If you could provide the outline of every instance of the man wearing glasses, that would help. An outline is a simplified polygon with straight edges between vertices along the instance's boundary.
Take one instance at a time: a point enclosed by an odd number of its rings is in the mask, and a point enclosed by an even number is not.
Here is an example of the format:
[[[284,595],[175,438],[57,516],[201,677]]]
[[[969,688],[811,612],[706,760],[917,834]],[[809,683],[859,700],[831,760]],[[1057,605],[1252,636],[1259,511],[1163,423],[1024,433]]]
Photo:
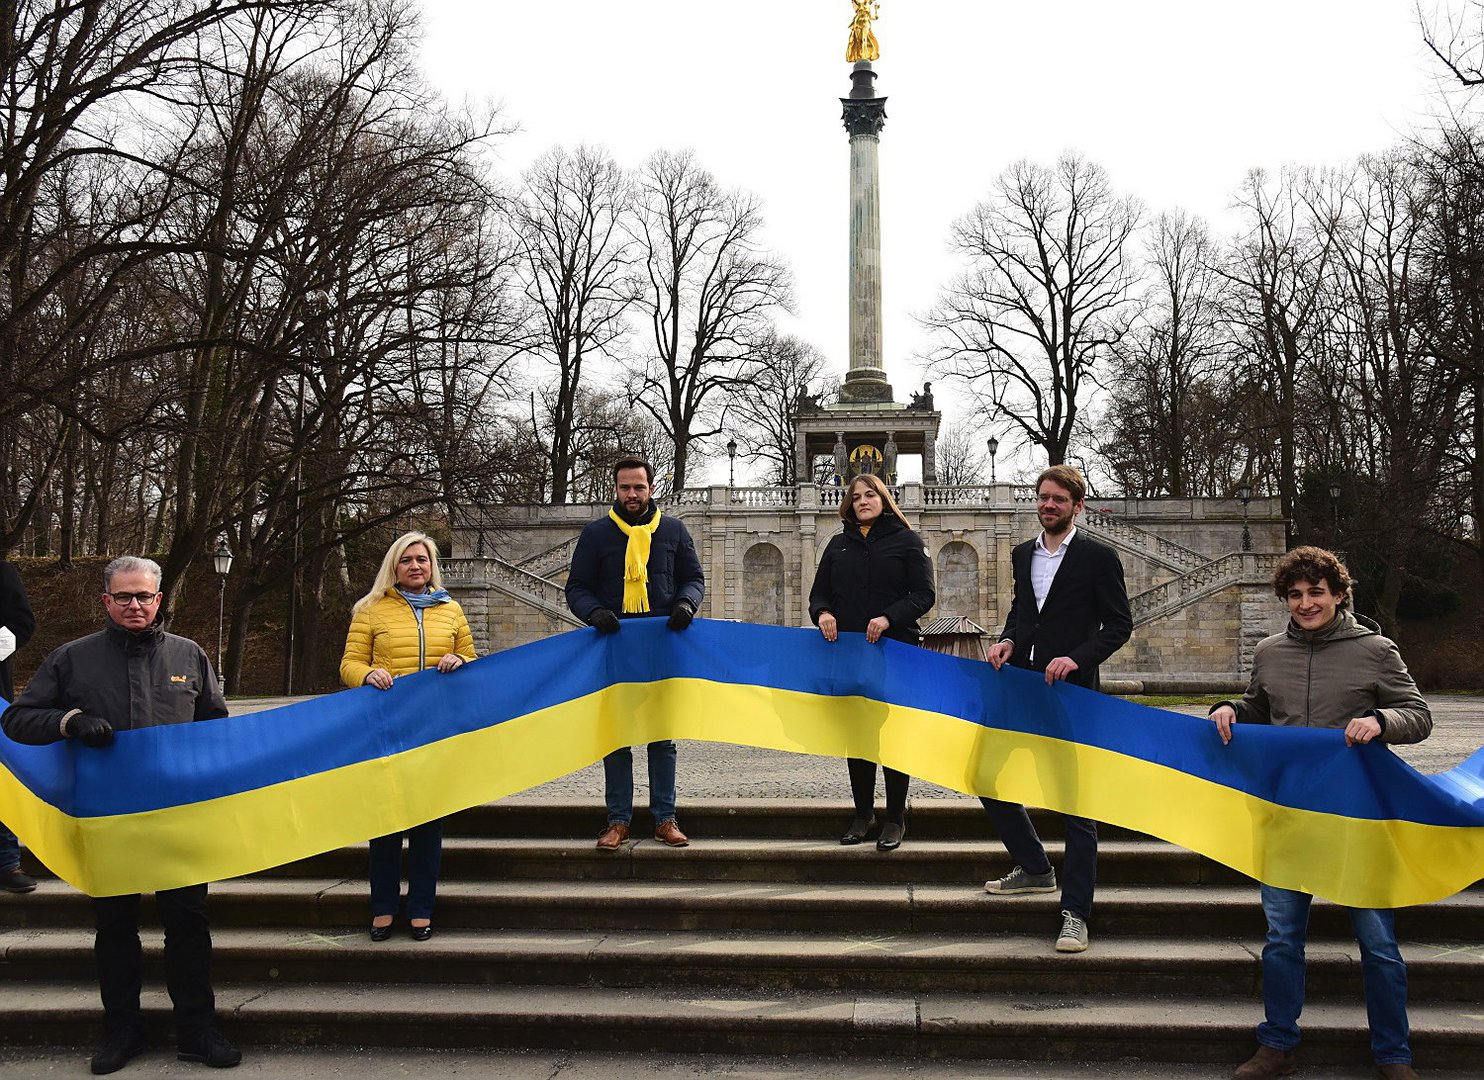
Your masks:
[[[102,601],[108,620],[103,630],[59,647],[45,659],[26,689],[0,717],[4,733],[20,743],[43,744],[69,739],[83,748],[80,753],[107,751],[117,731],[225,717],[228,712],[208,657],[194,641],[165,632],[159,625],[161,567],[151,560],[124,555],[105,567]],[[179,1058],[220,1068],[237,1065],[242,1056],[215,1028],[214,996],[210,982],[211,939],[206,904],[206,883],[156,892],[156,903],[165,931],[165,969],[179,1040]],[[114,1073],[145,1048],[144,1027],[140,1004],[142,962],[139,935],[139,894],[93,898],[96,926],[95,950],[104,1014],[105,1041],[90,1062],[93,1074]]]
[[[1063,464],[1046,468],[1037,480],[1037,510],[1041,534],[1012,549],[1013,601],[1000,640],[988,652],[988,659],[998,671],[1005,663],[1042,672],[1048,685],[1060,680],[1095,690],[1099,689],[1099,666],[1131,637],[1132,622],[1122,567],[1117,552],[1080,532],[1073,523],[1085,506],[1086,482],[1079,470]],[[1063,814],[1065,838],[1060,931],[1054,944],[1057,952],[1083,952],[1088,946],[1088,927],[1096,881],[1097,835],[1094,820]],[[1003,896],[1056,892],[1058,880],[1023,805],[983,797],[981,801],[1016,865],[1008,875],[985,883],[987,893]]]

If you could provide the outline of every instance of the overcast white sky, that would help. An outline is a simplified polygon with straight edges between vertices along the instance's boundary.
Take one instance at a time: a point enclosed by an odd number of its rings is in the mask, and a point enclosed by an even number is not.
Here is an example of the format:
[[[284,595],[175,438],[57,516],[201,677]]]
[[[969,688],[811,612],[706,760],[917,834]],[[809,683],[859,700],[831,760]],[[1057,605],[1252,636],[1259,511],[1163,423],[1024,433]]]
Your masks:
[[[1048,164],[1072,148],[1106,167],[1117,190],[1138,196],[1152,212],[1183,207],[1227,231],[1231,196],[1248,168],[1340,163],[1400,141],[1452,98],[1421,41],[1410,0],[1256,0],[1222,4],[1169,0],[1014,2],[987,0],[881,0],[877,88],[889,99],[881,147],[885,362],[899,401],[920,384],[924,337],[912,317],[928,308],[956,265],[945,251],[950,222],[984,196],[997,173],[1022,156]],[[720,181],[761,195],[768,220],[768,242],[786,258],[795,275],[796,318],[787,328],[822,348],[841,375],[847,366],[847,141],[837,100],[850,89],[845,55],[850,0],[645,0],[627,5],[586,0],[424,0],[424,65],[434,84],[455,100],[496,101],[522,129],[499,146],[500,167],[514,175],[551,144],[601,143],[624,165],[637,165],[655,149],[691,147]]]

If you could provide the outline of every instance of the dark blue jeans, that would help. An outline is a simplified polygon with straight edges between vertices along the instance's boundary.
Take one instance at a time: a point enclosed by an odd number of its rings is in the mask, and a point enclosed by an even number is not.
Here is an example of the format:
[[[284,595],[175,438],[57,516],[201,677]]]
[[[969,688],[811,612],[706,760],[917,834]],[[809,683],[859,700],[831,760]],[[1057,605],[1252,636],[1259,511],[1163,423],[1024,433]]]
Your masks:
[[[1306,966],[1305,949],[1312,895],[1264,885],[1260,893],[1269,931],[1262,955],[1262,976],[1265,1021],[1257,1027],[1257,1042],[1279,1050],[1291,1050],[1300,1043],[1298,1020],[1304,1003]],[[1373,1054],[1377,1065],[1412,1063],[1406,1014],[1407,974],[1396,940],[1393,910],[1350,908],[1349,913],[1362,955],[1362,975]]]
[[[1091,917],[1097,872],[1097,840],[1096,821],[1064,814],[1065,852],[1061,876],[1062,908],[1087,921]],[[981,797],[981,802],[1012,859],[1030,874],[1045,874],[1052,867],[1024,805]]]
[[[182,1042],[197,1037],[214,1024],[214,996],[210,981],[211,940],[207,910],[207,884],[157,891],[154,899],[164,931],[164,958],[167,989],[174,1008],[175,1023]],[[139,931],[140,895],[135,894],[92,899],[96,923],[95,953],[106,1031],[111,1034],[120,1029],[139,1029],[143,1023],[140,1005],[142,954]]]
[[[397,915],[400,905],[402,840],[407,837],[408,859],[408,884],[406,914],[409,919],[432,918],[441,861],[442,819],[438,819],[399,833],[372,839],[369,843],[371,907],[373,916]]]
[[[648,743],[649,805],[655,826],[676,819],[676,745],[672,740]],[[622,747],[604,757],[605,797],[609,826],[616,823],[630,825],[632,817],[633,793],[633,756],[631,747]]]
[[[18,868],[20,860],[20,848],[18,838],[4,824],[0,822],[0,873]]]

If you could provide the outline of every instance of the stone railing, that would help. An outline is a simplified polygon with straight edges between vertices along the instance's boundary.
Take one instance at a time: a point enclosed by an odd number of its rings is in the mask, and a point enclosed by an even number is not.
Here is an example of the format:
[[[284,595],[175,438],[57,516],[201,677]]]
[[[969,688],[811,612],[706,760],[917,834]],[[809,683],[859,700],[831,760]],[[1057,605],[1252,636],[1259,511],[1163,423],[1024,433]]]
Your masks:
[[[1271,576],[1280,555],[1234,552],[1143,591],[1130,598],[1133,625],[1137,627],[1169,615],[1205,597],[1230,586],[1247,582],[1260,582]]]
[[[995,494],[1001,485],[961,485],[957,486],[923,486],[923,505],[929,507],[984,506],[995,501]]]
[[[516,568],[543,578],[548,574],[569,565],[578,537],[574,536],[546,550],[515,563]]]
[[[447,559],[442,562],[445,580],[453,587],[491,587],[541,610],[551,616],[576,626],[583,625],[568,609],[564,589],[555,583],[493,557],[482,559]]]
[[[1208,557],[1152,532],[1119,519],[1110,512],[1103,510],[1087,510],[1080,519],[1090,530],[1120,542],[1120,546],[1143,555],[1152,561],[1181,572],[1197,569],[1211,562]]]
[[[798,489],[794,487],[744,487],[727,489],[729,503],[736,506],[763,508],[782,507],[792,507],[798,504]]]

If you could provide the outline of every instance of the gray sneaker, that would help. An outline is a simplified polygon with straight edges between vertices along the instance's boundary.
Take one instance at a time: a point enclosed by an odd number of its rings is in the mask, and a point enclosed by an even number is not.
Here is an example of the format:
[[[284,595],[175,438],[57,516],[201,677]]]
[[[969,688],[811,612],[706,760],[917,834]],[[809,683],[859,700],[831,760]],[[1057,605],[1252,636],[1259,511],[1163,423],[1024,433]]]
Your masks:
[[[1061,914],[1063,919],[1061,929],[1055,944],[1056,952],[1073,953],[1085,951],[1088,947],[1088,933],[1085,920],[1064,909]]]
[[[1049,869],[1045,874],[1030,874],[1017,864],[1009,874],[1001,878],[985,881],[985,892],[996,895],[1013,895],[1056,892],[1057,886],[1054,869]]]

